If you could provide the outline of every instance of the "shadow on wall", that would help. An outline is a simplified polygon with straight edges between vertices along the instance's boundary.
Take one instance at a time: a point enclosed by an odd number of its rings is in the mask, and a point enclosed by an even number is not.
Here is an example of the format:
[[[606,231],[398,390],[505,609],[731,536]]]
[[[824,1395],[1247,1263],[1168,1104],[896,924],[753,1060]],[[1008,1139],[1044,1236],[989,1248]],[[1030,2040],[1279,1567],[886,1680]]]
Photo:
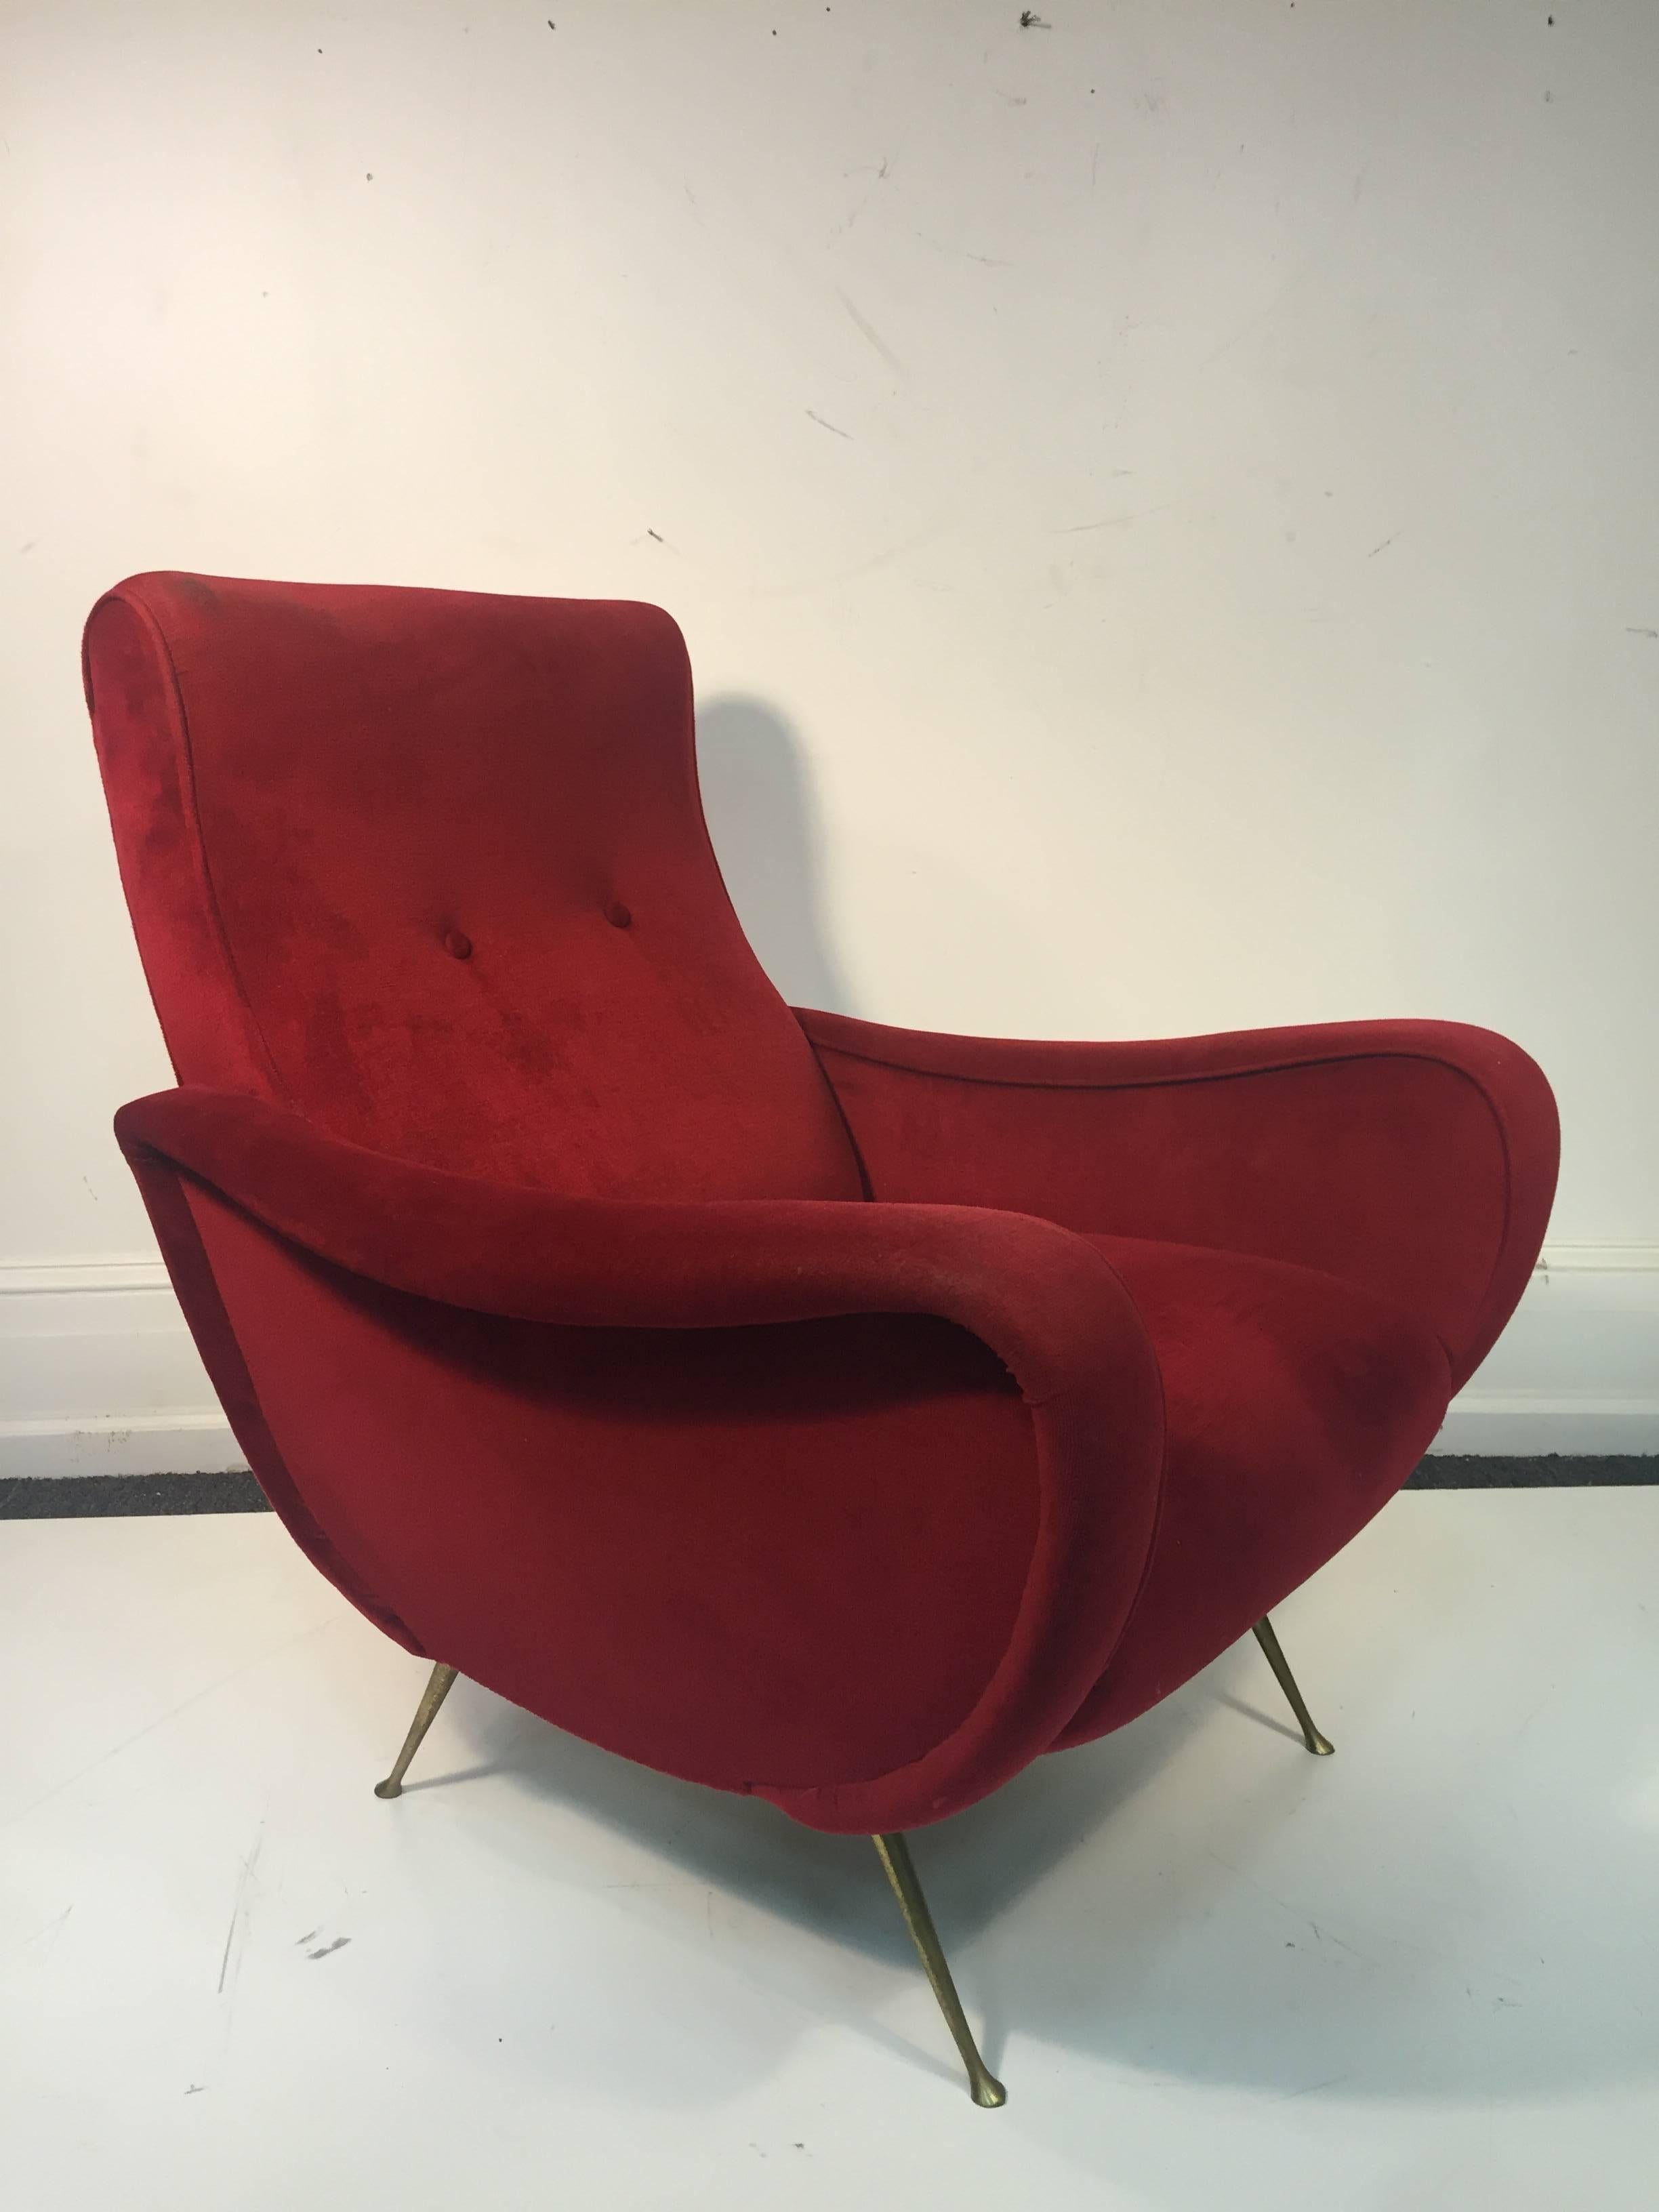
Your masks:
[[[698,706],[697,768],[710,834],[730,895],[754,951],[779,992],[790,1004],[837,1012],[852,1011],[823,915],[820,887],[822,844],[806,763],[797,731],[775,708],[750,696],[727,694]]]
[[[789,1004],[963,1034],[1052,1036],[1111,1035],[1121,1026],[1122,1011],[1100,965],[1059,959],[1005,884],[959,865],[912,823],[890,820],[881,834],[860,834],[855,844],[862,933],[884,945],[881,1008],[856,1001],[826,920],[822,888],[823,846],[810,769],[798,732],[775,707],[753,696],[733,693],[699,704],[698,768],[709,830],[733,904],[757,957]],[[1051,937],[1071,926],[1064,903],[1053,907]]]

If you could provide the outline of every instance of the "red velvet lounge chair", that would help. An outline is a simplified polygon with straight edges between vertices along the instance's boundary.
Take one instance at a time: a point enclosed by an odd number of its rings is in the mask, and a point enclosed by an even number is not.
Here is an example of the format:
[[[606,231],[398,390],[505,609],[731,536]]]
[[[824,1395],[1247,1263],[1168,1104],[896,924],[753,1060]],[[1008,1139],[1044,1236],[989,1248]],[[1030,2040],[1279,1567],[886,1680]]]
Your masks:
[[[1398,1020],[1128,1043],[1025,1042],[913,1033],[784,1006],[756,963],[726,897],[698,805],[689,664],[674,623],[649,605],[151,575],[118,586],[89,619],[87,684],[125,891],[179,1087],[125,1107],[117,1122],[191,1328],[241,1447],[295,1540],[349,1601],[434,1671],[383,1796],[390,1796],[458,1668],[563,1729],[665,1772],[764,1798],[817,1829],[873,1834],[981,2104],[1002,2101],[965,2024],[902,1836],[990,1792],[1041,1753],[1100,1736],[1167,1695],[1254,1626],[1314,1751],[1323,1751],[1266,1618],[1399,1488],[1516,1304],[1544,1234],[1558,1153],[1551,1092],[1523,1052],[1480,1029]]]

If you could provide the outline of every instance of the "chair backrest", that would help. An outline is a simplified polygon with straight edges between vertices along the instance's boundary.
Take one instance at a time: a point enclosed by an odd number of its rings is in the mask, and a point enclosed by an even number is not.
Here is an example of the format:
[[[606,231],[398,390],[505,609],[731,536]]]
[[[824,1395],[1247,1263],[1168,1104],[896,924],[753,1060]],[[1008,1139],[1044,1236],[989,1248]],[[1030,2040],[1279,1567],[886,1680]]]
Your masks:
[[[663,1198],[860,1196],[860,1173],[836,1106],[800,1030],[757,964],[728,902],[703,821],[696,786],[689,661],[676,624],[651,605],[380,587],[294,585],[167,574],[132,578],[100,599],[87,626],[87,689],[126,896],[155,1003],[179,1081],[254,1092],[289,1104],[338,1136],[416,1161],[574,1194]]]

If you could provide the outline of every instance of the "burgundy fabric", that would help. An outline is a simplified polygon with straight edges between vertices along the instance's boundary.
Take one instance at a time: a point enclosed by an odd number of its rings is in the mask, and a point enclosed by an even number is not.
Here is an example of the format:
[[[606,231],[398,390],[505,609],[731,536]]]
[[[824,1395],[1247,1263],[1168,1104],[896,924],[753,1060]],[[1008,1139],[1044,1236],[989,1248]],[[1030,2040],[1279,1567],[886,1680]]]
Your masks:
[[[1348,1541],[1402,1485],[1437,1431],[1449,1394],[1446,1354],[1425,1322],[1372,1291],[1322,1273],[1255,1256],[1118,1237],[1091,1237],[1131,1294],[1156,1346],[1164,1391],[1168,1438],[1160,1516],[1141,1595],[1108,1668],[1058,1741],[1079,1742],[1131,1720],[1206,1666]]]
[[[125,1107],[116,1125],[173,1266],[179,1189],[258,1410],[245,1448],[315,1520],[312,1556],[364,1610],[525,1705],[614,1749],[720,1786],[752,1788],[816,1826],[859,1830],[918,1825],[985,1795],[1055,1739],[1107,1664],[1146,1569],[1164,1463],[1160,1378],[1149,1338],[1109,1262],[1056,1224],[982,1209],[784,1200],[675,1203],[556,1197],[400,1162],[330,1138],[295,1115],[242,1095],[184,1089]],[[216,1382],[230,1350],[209,1335],[202,1348]],[[607,1658],[578,1667],[574,1644]]]
[[[874,1194],[884,1199],[967,1202],[1031,1212],[1086,1232],[1211,1245],[1298,1262],[1376,1290],[1424,1316],[1446,1345],[1454,1391],[1468,1378],[1512,1312],[1540,1248],[1554,1188],[1559,1137],[1552,1092],[1537,1066],[1509,1040],[1469,1025],[1393,1020],[1139,1042],[1027,1042],[909,1032],[823,1012],[799,1014],[838,1093]]]
[[[721,887],[696,800],[684,651],[669,618],[643,606],[174,577],[136,578],[100,603],[88,628],[88,689],[134,927],[182,1088],[125,1109],[117,1124],[206,1365],[260,1481],[315,1565],[387,1632],[598,1743],[836,1830],[907,1828],[969,1804],[1043,1751],[1117,1725],[1186,1679],[1340,1547],[1399,1485],[1518,1297],[1542,1237],[1555,1171],[1554,1110],[1537,1069],[1504,1039],[1450,1024],[1384,1023],[1141,1044],[1047,1044],[919,1035],[782,1007],[750,954]]]
[[[179,1079],[246,1091],[293,1105],[332,1133],[404,1157],[566,1191],[688,1197],[860,1195],[845,1135],[799,1031],[754,959],[726,897],[696,797],[689,664],[672,620],[646,605],[148,574],[122,583],[94,610],[85,646],[88,690],[135,931]]]
[[[150,1156],[127,1152],[186,1322],[231,1428],[270,1504],[307,1557],[364,1613],[406,1649],[423,1654],[420,1641],[338,1552],[295,1483],[274,1441],[191,1209],[190,1195],[180,1179]]]
[[[287,1469],[364,1588],[395,1589],[418,1645],[592,1741],[701,1782],[832,1802],[836,1789],[908,1766],[970,1722],[1011,1643],[1037,1542],[1041,1485],[1032,1423],[1000,1363],[969,1334],[939,1320],[884,1315],[710,1331],[551,1328],[415,1299],[307,1258],[198,1188],[188,1200],[214,1265],[243,1315],[243,1347]],[[921,1593],[948,1589],[957,1633],[940,1639]]]

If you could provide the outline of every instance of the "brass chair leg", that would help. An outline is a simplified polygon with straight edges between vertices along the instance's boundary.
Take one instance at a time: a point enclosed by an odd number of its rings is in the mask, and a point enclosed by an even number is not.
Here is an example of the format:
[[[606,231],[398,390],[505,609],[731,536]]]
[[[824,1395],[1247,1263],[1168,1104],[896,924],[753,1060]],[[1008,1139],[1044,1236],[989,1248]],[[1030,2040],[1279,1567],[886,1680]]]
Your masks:
[[[988,2072],[979,2053],[963,2008],[902,1833],[891,1832],[872,1837],[928,1978],[967,2071],[970,2094],[975,2104],[985,2108],[996,2108],[1006,2102],[1006,2088]]]
[[[391,1799],[401,1794],[403,1778],[439,1709],[457,1676],[457,1668],[441,1662],[434,1665],[400,1751],[387,1778],[374,1786],[374,1793],[378,1798]]]
[[[1254,1632],[1273,1673],[1303,1731],[1307,1751],[1316,1755],[1332,1755],[1334,1747],[1316,1727],[1282,1650],[1269,1617],[1265,1616],[1256,1625]]]

